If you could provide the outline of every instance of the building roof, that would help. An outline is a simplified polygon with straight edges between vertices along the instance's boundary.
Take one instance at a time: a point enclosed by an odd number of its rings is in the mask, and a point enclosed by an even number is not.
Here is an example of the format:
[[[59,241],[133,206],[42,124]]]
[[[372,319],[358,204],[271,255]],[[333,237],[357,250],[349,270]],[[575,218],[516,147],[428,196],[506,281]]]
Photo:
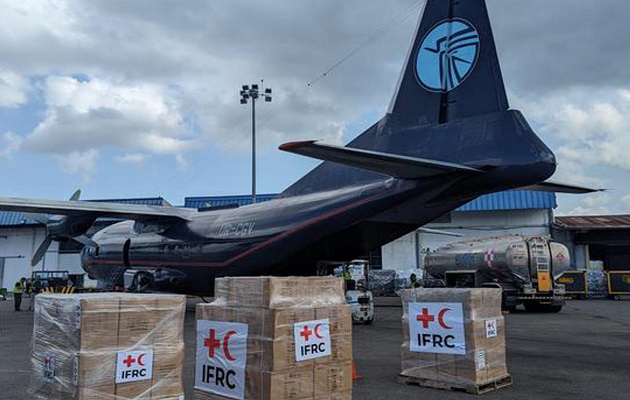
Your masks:
[[[251,195],[238,195],[234,196],[208,196],[186,197],[184,207],[191,208],[218,207],[233,205],[243,206],[251,204]],[[279,194],[256,194],[256,202],[265,202],[277,198]]]
[[[161,197],[154,197],[152,198],[144,198],[122,199],[109,199],[87,200],[93,202],[103,202],[116,203],[133,204],[148,205],[163,206],[167,206],[171,204],[168,201]]]
[[[557,208],[556,194],[552,192],[521,190],[514,190],[500,192],[484,195],[460,207],[455,210],[464,212],[471,211],[486,211],[509,210],[538,209],[553,209]]]
[[[28,217],[21,213],[17,212],[4,211],[0,213],[0,226],[28,225],[38,224],[40,223]]]
[[[487,211],[504,210],[527,209],[555,209],[557,206],[556,196],[554,192],[516,190],[512,191],[507,191],[485,195],[457,209],[456,211]],[[185,207],[195,208],[210,207],[217,207],[237,204],[240,206],[251,204],[251,195],[245,195],[243,196],[218,196],[196,197],[187,197],[185,200]],[[263,202],[277,198],[279,194],[263,194],[257,196],[257,202]]]
[[[587,229],[591,230],[594,229],[626,229],[630,228],[630,215],[601,215],[597,216],[569,216],[555,217],[554,224],[558,228],[575,230],[580,229],[582,230]]]

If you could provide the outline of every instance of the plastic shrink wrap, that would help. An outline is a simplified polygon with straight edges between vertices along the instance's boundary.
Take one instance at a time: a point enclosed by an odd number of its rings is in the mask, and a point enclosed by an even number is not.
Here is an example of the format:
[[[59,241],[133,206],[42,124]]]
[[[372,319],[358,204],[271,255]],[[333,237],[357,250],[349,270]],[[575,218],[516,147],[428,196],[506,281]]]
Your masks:
[[[105,293],[101,294],[40,294],[36,297],[32,346],[32,380],[30,392],[35,399],[57,400],[82,399],[124,400],[129,399],[183,399],[182,371],[184,358],[183,329],[185,309],[185,296],[173,295]]]
[[[455,289],[439,288],[431,289],[421,288],[402,291],[403,313],[402,377],[417,378],[416,383],[422,384],[424,380],[460,385],[483,385],[509,376],[506,364],[505,326],[501,308],[501,289]]]
[[[196,311],[197,327],[197,354],[195,374],[195,399],[204,400],[239,399],[276,400],[311,399],[348,400],[352,398],[352,328],[351,311],[345,301],[342,278],[291,278],[258,277],[254,278],[223,278],[216,281],[214,303],[199,304]]]
[[[369,270],[369,283],[368,285],[370,292],[371,290],[374,296],[396,296],[396,278],[397,274],[396,270],[385,269],[387,270]]]

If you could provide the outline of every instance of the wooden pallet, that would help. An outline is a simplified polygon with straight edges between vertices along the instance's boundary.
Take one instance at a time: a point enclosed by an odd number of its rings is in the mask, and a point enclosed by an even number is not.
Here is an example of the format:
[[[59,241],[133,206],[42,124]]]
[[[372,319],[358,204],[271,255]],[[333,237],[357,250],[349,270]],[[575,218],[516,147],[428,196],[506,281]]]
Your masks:
[[[439,389],[455,391],[463,391],[472,394],[477,394],[477,395],[489,392],[511,385],[513,381],[511,375],[507,375],[494,381],[480,385],[469,383],[470,384],[459,383],[455,383],[444,381],[439,381],[428,379],[399,375],[399,382],[406,384],[410,384]]]

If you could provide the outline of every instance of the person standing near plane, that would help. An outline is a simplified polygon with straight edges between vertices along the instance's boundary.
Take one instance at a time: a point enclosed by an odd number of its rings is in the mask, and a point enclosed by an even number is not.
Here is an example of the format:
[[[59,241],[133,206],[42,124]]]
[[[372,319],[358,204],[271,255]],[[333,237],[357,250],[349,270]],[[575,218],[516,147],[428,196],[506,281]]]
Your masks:
[[[412,273],[410,276],[411,286],[411,288],[415,289],[420,287],[420,283],[417,278],[416,274]]]
[[[22,278],[22,280],[16,282],[13,289],[14,299],[14,308],[16,312],[17,312],[21,311],[20,306],[21,308],[22,297],[24,290],[25,286],[24,285],[24,278]]]
[[[33,282],[32,287],[32,292],[28,310],[33,310],[36,295],[40,293],[42,288],[42,284],[41,280],[39,276],[37,276]]]

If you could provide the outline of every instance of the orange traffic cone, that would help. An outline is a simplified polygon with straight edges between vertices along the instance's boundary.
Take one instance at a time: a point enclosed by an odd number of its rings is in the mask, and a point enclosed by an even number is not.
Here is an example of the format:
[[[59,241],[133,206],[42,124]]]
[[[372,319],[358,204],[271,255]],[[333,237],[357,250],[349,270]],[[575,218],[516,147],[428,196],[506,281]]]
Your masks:
[[[362,380],[363,378],[363,376],[358,374],[357,371],[355,363],[353,361],[352,368],[352,380]]]

